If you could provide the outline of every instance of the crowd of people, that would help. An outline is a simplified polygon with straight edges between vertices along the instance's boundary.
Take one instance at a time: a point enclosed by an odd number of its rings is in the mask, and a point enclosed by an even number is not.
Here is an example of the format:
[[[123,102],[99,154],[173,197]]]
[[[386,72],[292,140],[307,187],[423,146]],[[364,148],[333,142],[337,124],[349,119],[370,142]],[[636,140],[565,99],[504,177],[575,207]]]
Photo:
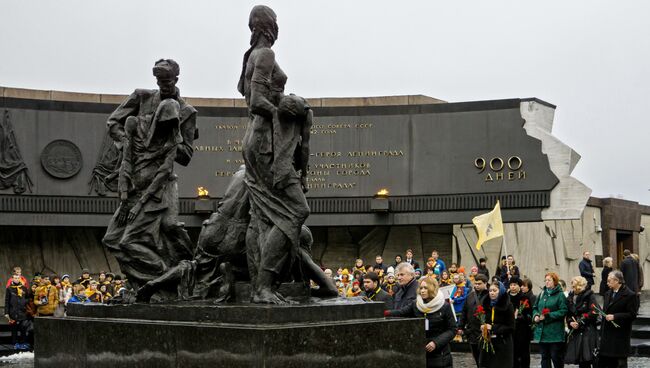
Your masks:
[[[88,269],[83,269],[80,277],[73,279],[67,273],[61,276],[36,274],[29,281],[22,273],[22,268],[18,266],[13,268],[11,278],[7,281],[5,297],[5,316],[11,328],[12,340],[15,350],[30,350],[33,339],[33,319],[37,316],[51,316],[64,317],[66,306],[70,303],[107,303],[116,298],[121,298],[126,290],[125,281],[120,275],[100,271],[96,280],[92,277]]]
[[[584,252],[575,277],[571,278],[569,285],[554,272],[546,273],[541,291],[535,294],[532,281],[521,272],[512,255],[503,257],[495,275],[491,276],[483,258],[467,272],[464,266],[452,262],[448,267],[434,250],[423,268],[413,258],[413,251],[407,250],[404,257],[397,255],[393,264],[387,266],[380,255],[376,256],[374,264],[365,266],[363,259],[357,259],[352,268],[325,269],[325,273],[334,279],[341,297],[358,297],[386,302],[385,317],[417,317],[426,319],[425,327],[427,367],[453,367],[450,342],[468,342],[477,367],[530,367],[530,341],[538,341],[542,368],[561,367],[565,364],[575,364],[582,368],[593,367],[625,367],[629,355],[632,324],[638,312],[643,276],[637,256],[626,249],[619,269],[614,269],[612,257],[603,259],[602,279],[598,292],[605,299],[601,306],[592,288],[596,276],[589,251]]]
[[[543,286],[538,294],[534,293],[532,281],[522,274],[512,255],[505,256],[492,278],[483,258],[467,272],[465,266],[451,263],[448,267],[435,249],[422,269],[414,257],[410,248],[403,257],[397,254],[392,265],[385,264],[382,255],[376,255],[374,264],[368,265],[358,258],[351,268],[325,269],[325,273],[336,284],[340,297],[385,302],[385,317],[418,317],[426,319],[425,326],[427,367],[453,367],[450,342],[468,342],[477,367],[530,367],[530,341],[537,340],[541,354],[542,367],[562,367],[566,363],[587,367],[623,367],[630,352],[631,327],[639,309],[639,293],[643,285],[643,273],[636,256],[626,249],[619,269],[614,269],[611,257],[603,260],[602,281],[598,291],[604,298],[604,304],[600,305],[593,289],[595,275],[590,252],[584,252],[577,275],[570,280],[569,289],[554,271],[546,273]],[[64,316],[68,303],[109,303],[123,298],[126,291],[125,281],[121,276],[100,271],[96,280],[92,278],[89,270],[83,269],[80,277],[35,274],[31,281],[25,278],[20,267],[15,267],[6,286],[5,315],[11,327],[14,348],[18,350],[30,349],[30,333],[34,316]]]

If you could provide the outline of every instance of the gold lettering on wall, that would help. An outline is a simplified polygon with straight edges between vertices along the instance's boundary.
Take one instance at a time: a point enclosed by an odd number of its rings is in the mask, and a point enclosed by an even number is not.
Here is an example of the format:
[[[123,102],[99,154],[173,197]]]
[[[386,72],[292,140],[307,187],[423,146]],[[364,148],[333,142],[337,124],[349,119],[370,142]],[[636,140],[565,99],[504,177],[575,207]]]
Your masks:
[[[328,122],[315,120],[311,127],[311,135],[323,135],[322,140],[331,140],[332,145],[318,146],[326,150],[312,149],[310,163],[308,169],[307,184],[309,189],[322,190],[351,190],[359,188],[360,183],[376,174],[373,169],[377,165],[383,168],[383,162],[388,159],[392,160],[401,158],[405,158],[406,154],[403,148],[395,147],[370,147],[353,143],[351,150],[336,150],[343,148],[338,143],[338,133],[343,134],[342,138],[349,136],[351,130],[375,134],[372,130],[376,128],[375,124],[367,121],[355,122],[348,121]],[[215,145],[198,145],[194,147],[196,153],[215,154],[222,155],[216,160],[210,159],[216,167],[213,176],[227,180],[237,172],[238,167],[245,163],[242,157],[243,145],[243,137],[249,122],[235,120],[229,121],[220,121],[209,124],[215,127],[216,139],[211,137],[201,143],[211,143]],[[357,142],[365,142],[365,139]]]
[[[484,182],[504,181],[506,177],[508,181],[522,180],[526,179],[526,172],[520,169],[523,167],[523,160],[518,156],[511,156],[507,158],[507,160],[501,157],[492,157],[489,161],[482,157],[475,158],[474,163],[474,167],[478,170],[477,174],[482,174],[488,169],[492,172],[488,172],[484,177]]]

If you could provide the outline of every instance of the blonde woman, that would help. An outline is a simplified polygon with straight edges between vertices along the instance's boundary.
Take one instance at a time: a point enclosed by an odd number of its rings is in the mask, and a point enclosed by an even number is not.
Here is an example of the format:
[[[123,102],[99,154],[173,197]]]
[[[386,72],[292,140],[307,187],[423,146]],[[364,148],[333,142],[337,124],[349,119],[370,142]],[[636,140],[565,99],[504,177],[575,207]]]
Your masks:
[[[610,272],[612,271],[613,267],[613,261],[612,257],[607,257],[603,259],[603,269],[601,273],[601,279],[599,289],[599,293],[600,295],[604,295],[609,289],[607,285],[607,278]]]
[[[571,291],[567,299],[567,307],[566,324],[570,329],[570,333],[567,339],[567,348],[565,356],[565,363],[570,364],[577,364],[581,368],[588,368],[592,367],[594,360],[593,352],[597,345],[598,339],[598,333],[596,328],[597,314],[594,314],[592,305],[598,306],[594,293],[588,286],[588,281],[583,276],[578,276],[571,279]]]
[[[418,295],[415,303],[411,304],[410,308],[402,313],[395,314],[391,314],[392,316],[413,317],[422,317],[426,318],[425,327],[426,344],[423,346],[426,351],[426,368],[449,368],[453,367],[453,363],[451,354],[450,343],[456,333],[456,325],[451,307],[445,300],[444,294],[439,289],[439,285],[435,278],[428,276],[424,276],[419,282]]]

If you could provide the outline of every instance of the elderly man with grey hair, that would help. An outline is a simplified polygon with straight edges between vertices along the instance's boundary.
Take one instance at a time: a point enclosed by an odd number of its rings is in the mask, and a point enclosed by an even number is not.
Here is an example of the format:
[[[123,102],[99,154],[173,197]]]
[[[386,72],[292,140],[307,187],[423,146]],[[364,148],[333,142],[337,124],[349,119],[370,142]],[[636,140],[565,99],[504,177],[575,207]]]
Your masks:
[[[399,286],[398,290],[393,297],[393,309],[385,311],[385,316],[390,316],[395,317],[402,316],[410,310],[411,306],[415,301],[417,297],[418,287],[418,283],[415,277],[415,270],[411,264],[404,262],[397,265],[397,266],[395,271]]]
[[[637,315],[639,305],[637,297],[635,292],[625,285],[625,279],[623,273],[618,270],[611,271],[607,278],[607,283],[609,290],[605,293],[603,309],[606,315],[601,328],[601,336],[599,358],[599,367],[627,367],[627,357],[631,354],[630,345],[632,324]]]

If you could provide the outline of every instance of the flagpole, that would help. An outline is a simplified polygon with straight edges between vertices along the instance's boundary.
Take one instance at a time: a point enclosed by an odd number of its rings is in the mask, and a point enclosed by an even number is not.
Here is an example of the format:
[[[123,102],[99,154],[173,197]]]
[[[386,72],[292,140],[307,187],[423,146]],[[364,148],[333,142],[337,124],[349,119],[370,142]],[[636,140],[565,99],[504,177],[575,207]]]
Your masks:
[[[505,226],[503,223],[503,219],[502,221],[503,233],[502,240],[502,244],[506,258],[508,255],[506,239],[506,235]],[[497,204],[500,204],[500,200],[497,200]]]

